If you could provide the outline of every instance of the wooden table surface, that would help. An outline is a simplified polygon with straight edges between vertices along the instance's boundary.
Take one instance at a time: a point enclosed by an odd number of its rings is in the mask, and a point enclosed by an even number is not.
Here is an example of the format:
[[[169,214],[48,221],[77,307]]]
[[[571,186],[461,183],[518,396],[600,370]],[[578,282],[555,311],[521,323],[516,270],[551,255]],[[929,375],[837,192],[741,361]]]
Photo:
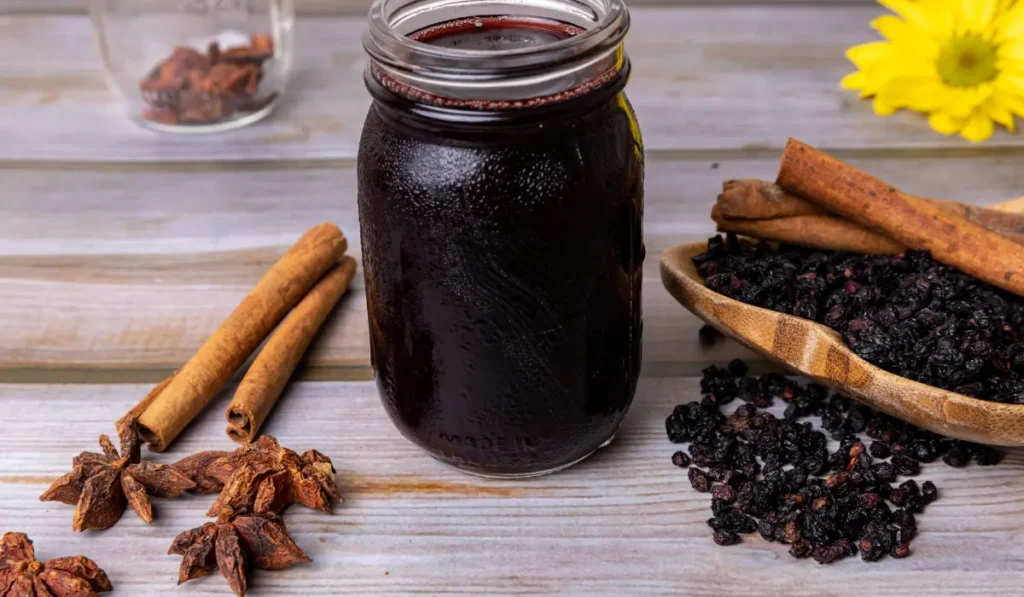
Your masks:
[[[883,120],[837,85],[850,68],[842,54],[847,46],[874,38],[866,23],[881,10],[869,4],[761,4],[636,7],[628,48],[636,68],[628,93],[637,110],[648,148],[644,365],[636,401],[615,443],[585,463],[553,476],[515,483],[481,480],[448,470],[401,439],[380,407],[368,359],[365,305],[361,283],[346,297],[265,430],[298,451],[315,447],[334,458],[345,500],[333,516],[297,508],[287,514],[288,525],[314,563],[277,573],[255,573],[251,595],[369,594],[664,595],[1019,595],[1024,585],[1024,452],[1011,451],[1001,467],[956,469],[932,463],[921,476],[938,484],[942,498],[918,518],[922,532],[911,558],[868,564],[854,558],[829,567],[791,559],[782,547],[751,537],[738,547],[719,548],[710,541],[708,497],[691,490],[684,473],[672,466],[662,423],[674,404],[699,399],[699,369],[749,353],[730,343],[703,350],[695,338],[699,323],[664,292],[657,274],[658,253],[668,245],[712,234],[708,212],[723,178],[772,176],[787,135],[817,144],[914,193],[987,204],[1023,194],[1024,137],[999,134],[982,147],[936,135],[922,119],[906,113]],[[282,108],[270,121],[230,134],[210,137],[158,136],[133,126],[105,85],[86,16],[34,14],[0,17],[0,221],[0,528],[28,532],[43,558],[80,553],[93,557],[111,574],[118,595],[162,595],[173,589],[180,558],[164,555],[174,534],[202,523],[209,496],[156,501],[157,521],[147,527],[129,513],[112,531],[73,535],[70,506],[38,503],[37,496],[58,476],[156,382],[187,359],[283,250],[308,227],[326,219],[340,224],[358,250],[354,165],[357,140],[368,98],[362,85],[361,17],[300,17],[294,81]],[[224,396],[157,461],[167,462],[200,449],[230,449],[223,423]],[[214,576],[176,589],[179,595],[229,595],[224,580]]]

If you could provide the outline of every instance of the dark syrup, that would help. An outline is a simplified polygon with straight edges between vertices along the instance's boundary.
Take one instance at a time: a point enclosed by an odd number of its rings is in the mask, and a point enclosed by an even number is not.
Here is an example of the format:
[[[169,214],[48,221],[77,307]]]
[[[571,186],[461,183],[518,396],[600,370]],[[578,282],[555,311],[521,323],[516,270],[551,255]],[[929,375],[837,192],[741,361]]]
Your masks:
[[[474,17],[443,23],[426,28],[410,34],[411,39],[437,46],[468,50],[484,50],[488,51],[507,50],[543,45],[570,38],[584,31],[580,28],[554,20],[520,17]]]
[[[371,80],[370,87],[375,96],[362,133],[358,170],[360,218],[373,360],[385,408],[403,434],[442,460],[475,472],[502,475],[538,473],[570,464],[592,452],[614,434],[632,399],[640,366],[643,181],[642,145],[631,108],[621,92],[627,74],[623,71],[604,85],[574,99],[536,109],[510,111],[483,125],[466,109],[464,122],[453,121],[452,110],[412,101]],[[430,44],[491,49],[552,42],[579,33],[571,26],[551,21],[488,18],[442,24],[413,34]]]

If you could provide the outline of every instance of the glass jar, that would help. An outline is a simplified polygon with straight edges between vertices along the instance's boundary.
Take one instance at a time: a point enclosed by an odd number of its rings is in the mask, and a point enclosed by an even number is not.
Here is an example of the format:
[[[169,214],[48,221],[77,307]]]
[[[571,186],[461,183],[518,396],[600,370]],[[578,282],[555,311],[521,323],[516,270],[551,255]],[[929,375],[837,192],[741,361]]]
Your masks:
[[[487,476],[514,477],[546,474],[578,462],[612,439],[632,400],[640,368],[643,182],[643,149],[636,118],[623,92],[631,67],[622,45],[630,20],[620,0],[378,0],[372,7],[364,46],[371,57],[365,80],[373,99],[362,133],[358,159],[358,198],[373,361],[385,409],[401,432],[433,456],[464,471]]]
[[[108,79],[124,101],[130,117],[146,127],[165,131],[198,133],[220,131],[240,127],[260,120],[274,109],[285,90],[291,67],[293,43],[294,0],[91,0],[90,10]]]

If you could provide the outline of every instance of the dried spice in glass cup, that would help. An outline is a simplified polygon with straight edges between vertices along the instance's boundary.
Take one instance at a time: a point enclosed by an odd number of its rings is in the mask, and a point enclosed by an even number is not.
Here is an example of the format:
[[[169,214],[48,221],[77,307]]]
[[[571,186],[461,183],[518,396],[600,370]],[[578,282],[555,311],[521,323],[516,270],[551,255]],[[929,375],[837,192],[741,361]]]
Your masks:
[[[643,149],[636,118],[623,92],[631,67],[622,45],[630,21],[619,0],[379,0],[373,5],[364,45],[371,58],[365,79],[374,101],[366,117],[358,157],[359,209],[373,360],[385,409],[402,433],[433,456],[464,471],[487,476],[516,477],[549,473],[576,463],[612,439],[632,400],[641,362],[641,292],[643,185]]]
[[[260,120],[273,110],[285,90],[292,60],[294,9],[293,0],[91,0],[90,9],[108,78],[124,100],[130,116],[147,128],[177,132],[212,132],[236,128]]]

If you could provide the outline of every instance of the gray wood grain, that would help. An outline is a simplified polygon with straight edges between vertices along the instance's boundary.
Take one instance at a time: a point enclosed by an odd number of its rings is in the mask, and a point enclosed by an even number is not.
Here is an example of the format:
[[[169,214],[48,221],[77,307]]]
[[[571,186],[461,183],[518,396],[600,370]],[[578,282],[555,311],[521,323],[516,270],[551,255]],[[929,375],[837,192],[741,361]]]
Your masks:
[[[641,7],[633,10],[634,28],[627,45],[636,67],[627,92],[636,108],[649,152],[713,152],[743,155],[780,148],[789,135],[826,148],[968,148],[968,143],[932,132],[922,117],[907,113],[884,119],[873,115],[870,105],[839,89],[838,81],[853,68],[842,55],[848,46],[877,38],[867,25],[882,9],[869,5],[832,4],[825,6],[692,6],[670,9]],[[369,100],[361,79],[365,60],[360,44],[362,17],[300,19],[296,27],[299,42],[292,85],[278,113],[269,121],[233,133],[203,137],[160,135],[138,128],[127,119],[114,95],[106,88],[87,18],[71,16],[45,17],[29,16],[0,19],[0,55],[16,57],[0,63],[0,160],[188,162],[259,160],[349,160],[355,156],[361,126]],[[999,133],[982,151],[1001,146],[1021,146],[1022,137]]]
[[[351,167],[277,168],[244,166],[221,169],[111,168],[67,171],[55,168],[10,168],[1,171],[4,183],[0,197],[0,263],[0,381],[156,381],[188,359],[288,245],[307,228],[325,219],[337,222],[352,240],[352,253],[359,255],[354,172]],[[648,252],[643,293],[645,317],[644,371],[657,375],[695,374],[710,357],[699,349],[695,333],[701,323],[678,305],[661,286],[657,268],[659,251],[673,244],[710,235],[714,230],[708,214],[724,178],[774,176],[776,160],[654,160],[648,160],[645,225]],[[989,205],[1024,193],[1017,157],[857,159],[853,163],[910,192]],[[312,350],[309,361],[317,378],[349,379],[370,377],[365,305],[359,280]],[[710,356],[719,359],[750,354],[731,342],[722,342]]]
[[[674,404],[699,398],[696,379],[677,377],[749,352],[729,342],[702,349],[695,340],[699,322],[662,290],[656,271],[660,249],[713,232],[707,213],[724,178],[774,175],[777,150],[789,135],[839,151],[856,165],[916,194],[991,204],[1022,194],[1020,138],[1001,134],[981,149],[933,133],[914,115],[880,119],[836,86],[849,67],[841,54],[846,46],[875,38],[866,23],[883,9],[866,2],[742,3],[680,1],[686,8],[635,7],[629,49],[637,68],[629,88],[650,152],[647,175],[644,372],[635,403],[614,445],[565,473],[530,481],[500,482],[468,478],[437,463],[404,441],[386,418],[371,382],[294,383],[264,429],[295,449],[318,448],[334,459],[346,501],[333,516],[301,509],[287,513],[288,527],[315,562],[286,571],[254,575],[251,595],[676,595],[815,596],[1019,595],[1023,581],[1021,532],[1024,452],[1014,451],[1001,467],[957,469],[928,464],[921,479],[935,480],[943,497],[918,518],[922,532],[911,559],[868,564],[853,559],[828,568],[790,559],[783,547],[749,537],[740,547],[719,548],[710,541],[708,497],[691,491],[684,472],[671,466],[662,422]],[[157,381],[188,358],[289,243],[317,221],[335,220],[358,246],[352,163],[367,99],[360,80],[364,61],[359,40],[366,0],[298,0],[303,13],[356,13],[346,18],[301,19],[294,85],[274,119],[236,133],[199,138],[154,135],[129,124],[103,80],[87,20],[81,16],[0,16],[0,243],[0,531],[26,530],[43,558],[83,553],[108,570],[120,595],[230,595],[218,575],[174,589],[179,558],[163,555],[176,532],[202,524],[210,497],[155,501],[156,523],[146,526],[129,514],[107,533],[72,534],[70,507],[36,501],[51,480],[69,469],[71,456],[87,449],[150,387],[112,382]],[[357,282],[310,352],[305,379],[367,379],[369,374],[364,295]],[[201,449],[232,449],[223,429],[229,389],[160,461],[167,462]],[[5,0],[0,12],[81,12],[85,0]]]
[[[84,14],[88,9],[89,0],[6,0],[0,7],[0,13],[19,14]],[[296,12],[301,15],[362,15],[366,13],[372,0],[295,0]],[[873,0],[713,0],[717,2],[755,2],[779,4],[807,3],[811,4],[828,3],[868,3]],[[668,5],[680,5],[705,3],[709,0],[630,0],[629,6]]]
[[[925,465],[919,480],[934,480],[941,498],[917,518],[921,532],[908,559],[866,563],[855,557],[829,567],[790,558],[783,547],[748,535],[740,545],[724,548],[711,542],[709,496],[691,490],[685,473],[669,462],[676,447],[665,438],[663,420],[675,404],[699,399],[697,379],[643,379],[626,422],[612,445],[584,463],[556,475],[531,480],[502,482],[468,477],[439,464],[404,440],[387,420],[372,383],[303,383],[293,386],[270,419],[266,431],[294,450],[318,449],[334,459],[345,501],[332,516],[296,507],[286,513],[288,527],[314,563],[278,572],[257,572],[251,581],[252,595],[566,595],[577,596],[670,595],[820,596],[1019,595],[1024,547],[1019,540],[1024,484],[1024,453],[1014,452],[998,467],[953,469],[939,462]],[[72,534],[70,506],[36,501],[51,479],[67,471],[73,454],[95,448],[97,434],[112,432],[113,420],[148,390],[148,386],[94,386],[0,385],[0,403],[12,424],[0,436],[0,529],[29,532],[43,558],[80,553],[94,558],[110,575],[116,588],[111,597],[161,595],[230,595],[219,574],[173,589],[180,558],[164,555],[175,533],[202,524],[212,496],[153,501],[157,521],[147,527],[128,512],[116,528],[100,533]],[[224,434],[225,395],[166,453],[152,458],[167,463],[196,450],[233,448]]]

